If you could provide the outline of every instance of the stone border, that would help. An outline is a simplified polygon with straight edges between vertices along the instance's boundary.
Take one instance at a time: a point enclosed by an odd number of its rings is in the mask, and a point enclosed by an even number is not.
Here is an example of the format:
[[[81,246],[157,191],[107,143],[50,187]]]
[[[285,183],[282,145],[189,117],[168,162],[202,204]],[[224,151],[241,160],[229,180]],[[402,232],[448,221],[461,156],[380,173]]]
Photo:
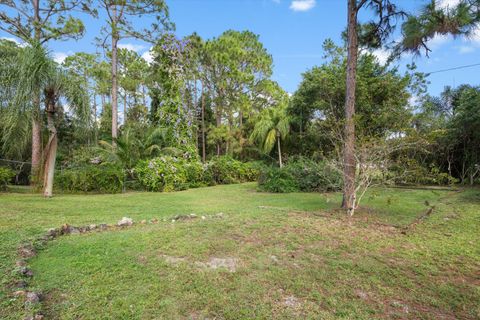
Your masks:
[[[25,310],[28,315],[23,319],[28,320],[43,320],[45,317],[42,311],[42,301],[44,297],[42,293],[29,290],[29,286],[28,279],[30,279],[35,275],[28,265],[28,260],[34,257],[51,241],[61,236],[86,233],[125,229],[134,225],[133,219],[124,216],[117,224],[91,224],[87,226],[76,226],[65,224],[58,228],[50,228],[44,235],[40,236],[29,242],[25,242],[18,247],[17,252],[18,253],[14,271],[18,275],[16,282],[11,286],[14,288],[12,296],[16,298],[23,297]],[[168,219],[162,219],[162,223],[170,220],[172,222],[190,220],[199,218],[196,214],[189,214],[187,215],[176,215]],[[160,222],[156,217],[149,220],[142,220],[138,223],[142,225],[149,224],[157,224]],[[223,218],[224,214],[222,212],[208,216],[211,218]],[[200,219],[204,220],[208,217],[202,215]]]

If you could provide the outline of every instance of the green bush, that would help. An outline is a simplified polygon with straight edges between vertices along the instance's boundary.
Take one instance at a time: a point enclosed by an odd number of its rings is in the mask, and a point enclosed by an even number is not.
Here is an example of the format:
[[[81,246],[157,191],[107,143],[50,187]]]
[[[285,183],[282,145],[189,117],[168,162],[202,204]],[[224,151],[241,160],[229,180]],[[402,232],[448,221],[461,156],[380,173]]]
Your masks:
[[[7,184],[15,177],[15,173],[10,168],[4,167],[0,167],[0,190],[6,190]]]
[[[263,169],[260,175],[259,180],[259,186],[260,190],[277,193],[283,193],[296,192],[300,191],[297,179],[288,171],[277,167],[269,167]]]
[[[254,163],[243,163],[227,156],[216,157],[204,165],[199,161],[195,159],[186,159],[169,156],[163,156],[149,160],[140,161],[134,169],[135,174],[142,186],[146,189],[152,191],[174,191],[181,190],[209,185],[237,183],[256,180],[258,176],[259,171]]]
[[[118,167],[109,165],[86,165],[81,167],[64,169],[58,171],[55,175],[55,187],[66,192],[89,192],[112,193],[117,193],[123,191],[124,173],[122,169]]]
[[[164,156],[153,159],[141,161],[135,167],[134,171],[139,181],[147,190],[154,191],[164,191],[166,192],[178,190],[183,190],[187,188],[187,178],[186,161],[180,158],[169,156]]]
[[[397,160],[397,162],[389,168],[389,175],[393,177],[394,184],[405,185],[450,185],[458,183],[458,179],[451,176],[445,172],[441,172],[439,168],[433,165],[427,166],[421,165],[417,160],[409,158],[402,158]]]
[[[243,182],[254,181],[258,178],[259,172],[258,165],[254,163],[244,163],[240,161],[236,160],[231,157],[227,156],[217,156],[208,162],[206,170],[208,171],[207,176],[212,178],[212,184],[228,184],[239,183]]]
[[[325,161],[320,162],[316,162],[306,158],[300,157],[290,160],[283,168],[271,167],[262,170],[259,180],[259,188],[264,191],[281,193],[286,192],[294,192],[298,191],[307,192],[319,192],[340,190],[342,186],[342,178],[340,174],[329,166]]]

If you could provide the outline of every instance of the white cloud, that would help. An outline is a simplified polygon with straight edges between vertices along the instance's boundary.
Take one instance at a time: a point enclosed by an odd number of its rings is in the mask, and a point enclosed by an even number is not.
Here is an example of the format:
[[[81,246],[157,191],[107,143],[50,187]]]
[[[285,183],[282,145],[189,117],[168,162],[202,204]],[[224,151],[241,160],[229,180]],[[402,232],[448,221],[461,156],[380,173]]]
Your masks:
[[[145,50],[145,46],[137,44],[127,43],[120,43],[119,45],[118,43],[118,48],[128,49],[129,50],[138,52],[143,50],[144,48]]]
[[[458,52],[461,54],[465,54],[470,53],[476,50],[475,49],[475,48],[471,46],[462,46],[458,47]]]
[[[0,39],[3,39],[14,42],[15,43],[20,47],[24,47],[28,44],[26,42],[20,41],[16,38],[10,37],[0,37]]]
[[[409,105],[415,107],[419,105],[421,101],[421,99],[418,95],[412,94],[409,99]]]
[[[22,44],[20,42],[20,40],[19,42],[16,38],[10,37],[1,37],[1,39],[2,39],[14,42],[15,43],[18,45]]]
[[[63,63],[66,58],[70,55],[69,53],[61,52],[55,52],[54,51],[53,56],[54,61],[58,63],[59,64]]]
[[[459,4],[461,0],[440,0],[438,4],[440,8],[444,8],[444,9],[448,8],[452,8]]]
[[[473,33],[471,39],[471,41],[476,42],[478,44],[480,44],[480,27],[478,27]]]
[[[313,8],[316,4],[316,0],[293,0],[291,3],[290,8],[291,10],[296,11],[307,11]]]
[[[373,51],[372,52],[372,53],[378,60],[382,65],[386,64],[387,61],[390,55],[390,53],[388,50],[382,49],[377,49]]]
[[[427,44],[430,49],[435,49],[443,45],[453,39],[451,36],[445,35],[436,35],[435,37],[430,40],[429,40]]]
[[[150,48],[150,49],[144,52],[141,56],[146,62],[147,60],[147,63],[151,63],[153,60],[152,48]]]

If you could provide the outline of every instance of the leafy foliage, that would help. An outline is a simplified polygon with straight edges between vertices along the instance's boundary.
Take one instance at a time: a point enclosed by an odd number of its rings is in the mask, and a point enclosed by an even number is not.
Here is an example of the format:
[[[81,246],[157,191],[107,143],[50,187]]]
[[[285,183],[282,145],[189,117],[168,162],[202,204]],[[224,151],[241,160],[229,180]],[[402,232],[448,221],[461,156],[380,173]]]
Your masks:
[[[134,172],[140,183],[146,189],[152,191],[162,191],[167,192],[208,185],[237,183],[256,180],[258,175],[258,171],[254,165],[250,163],[243,163],[226,156],[218,157],[214,158],[206,164],[203,164],[197,160],[170,156],[164,156],[153,159],[141,161],[135,168]]]
[[[316,162],[307,158],[301,157],[297,157],[290,160],[283,168],[271,167],[262,170],[259,180],[259,188],[264,191],[281,193],[302,191],[303,192],[316,192],[335,191],[340,189],[342,185],[342,178],[338,171],[331,167],[326,161]]]
[[[0,190],[5,190],[8,183],[12,180],[15,175],[14,171],[9,168],[5,167],[0,167]]]
[[[257,167],[252,163],[244,163],[240,161],[234,159],[228,156],[219,156],[214,158],[206,164],[206,171],[212,176],[211,184],[228,184],[244,182],[251,181],[255,181],[257,178],[259,173]]]
[[[91,164],[79,167],[58,170],[55,179],[55,188],[56,188],[65,192],[88,192],[111,193],[117,193],[122,192],[124,184],[124,172],[122,168],[114,165],[95,165]]]

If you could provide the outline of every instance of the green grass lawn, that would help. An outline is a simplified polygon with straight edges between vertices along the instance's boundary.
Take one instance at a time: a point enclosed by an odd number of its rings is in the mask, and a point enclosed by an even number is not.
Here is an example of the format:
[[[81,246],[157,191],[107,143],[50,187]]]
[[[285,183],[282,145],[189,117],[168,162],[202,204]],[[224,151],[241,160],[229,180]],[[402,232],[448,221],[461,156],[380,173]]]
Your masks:
[[[168,219],[157,224],[137,225],[128,229],[64,236],[51,242],[29,263],[35,273],[29,286],[45,294],[41,309],[48,319],[369,319],[373,318],[424,319],[480,319],[480,190],[472,189],[456,192],[435,190],[375,189],[367,195],[361,209],[353,219],[347,219],[338,210],[340,194],[271,194],[256,192],[254,183],[196,189],[173,193],[132,193],[116,195],[61,195],[48,200],[33,194],[0,194],[0,272],[2,276],[0,295],[0,319],[23,319],[22,298],[12,298],[10,285],[19,243],[63,224],[84,225],[92,223],[114,223],[126,216],[138,221],[151,218]],[[436,206],[433,214],[404,234],[396,226],[406,226],[427,210],[426,202]],[[194,212],[200,218],[172,223],[170,217]],[[227,264],[226,268],[212,268],[218,262]]]

